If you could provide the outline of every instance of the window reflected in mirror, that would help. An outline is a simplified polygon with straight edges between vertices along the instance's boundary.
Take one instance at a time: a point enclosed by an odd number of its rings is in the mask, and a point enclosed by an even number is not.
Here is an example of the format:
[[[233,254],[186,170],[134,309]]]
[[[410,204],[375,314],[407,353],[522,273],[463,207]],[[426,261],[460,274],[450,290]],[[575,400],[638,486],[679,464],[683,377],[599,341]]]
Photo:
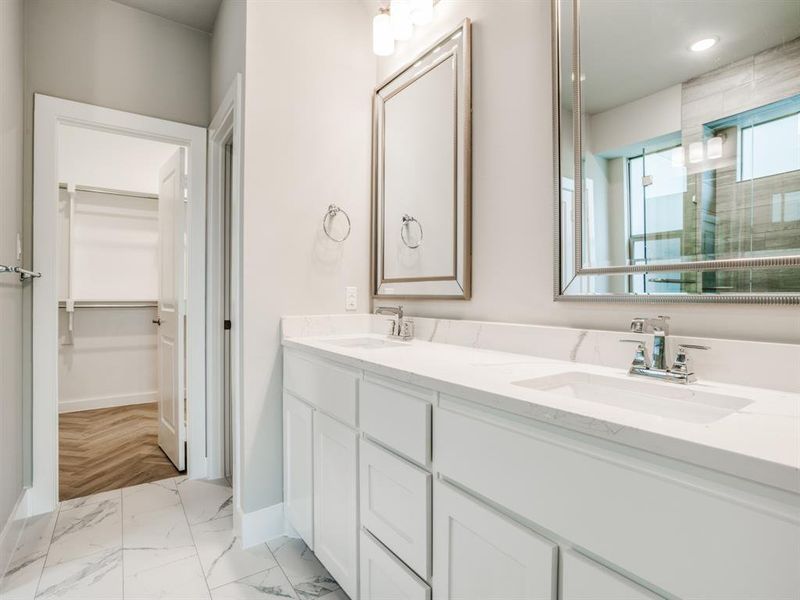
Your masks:
[[[800,2],[741,2],[736,0],[579,2],[579,66],[573,65],[572,1],[558,0],[555,5],[560,9],[560,263],[562,288],[566,293],[711,294],[800,293],[800,266],[694,272],[680,271],[679,263],[793,257],[800,256]],[[577,269],[624,269],[677,263],[675,270],[590,277],[567,288]],[[580,85],[580,137],[573,135],[573,94],[575,85]],[[580,169],[581,189],[575,189],[576,163]],[[575,137],[579,140],[576,162]]]

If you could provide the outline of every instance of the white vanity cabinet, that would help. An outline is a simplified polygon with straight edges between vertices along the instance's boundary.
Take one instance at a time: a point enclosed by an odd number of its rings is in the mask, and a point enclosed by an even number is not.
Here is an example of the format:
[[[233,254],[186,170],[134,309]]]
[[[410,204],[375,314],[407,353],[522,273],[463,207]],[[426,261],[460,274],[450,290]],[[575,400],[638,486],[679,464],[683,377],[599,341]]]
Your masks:
[[[434,600],[484,600],[493,598],[507,600],[557,600],[557,559],[558,549],[556,545],[445,483],[437,481],[434,490],[434,533],[433,537],[434,557]]]
[[[284,473],[284,506],[285,516],[306,544],[314,550],[313,526],[313,410],[311,406],[299,400],[289,393],[284,391],[283,401]]]
[[[562,553],[561,580],[561,600],[656,600],[658,597],[641,587],[581,555],[571,550],[567,550]]]
[[[284,407],[285,445],[286,517],[353,600],[655,600],[662,597],[707,600],[800,600],[800,495],[728,475],[624,445],[493,408],[490,397],[484,405],[477,390],[469,401],[436,391],[292,350],[286,356]]]
[[[358,439],[355,431],[316,410],[313,423],[314,467],[314,552],[344,590],[353,598],[357,589],[358,545],[357,449]]]
[[[421,580],[401,561],[384,547],[379,541],[366,531],[361,532],[361,578],[360,588],[361,600],[430,600],[431,594],[430,588]]]
[[[358,432],[356,428],[358,385],[361,375],[359,371],[300,353],[286,352],[284,356],[284,514],[289,523],[312,550],[351,599],[356,600],[358,596]]]

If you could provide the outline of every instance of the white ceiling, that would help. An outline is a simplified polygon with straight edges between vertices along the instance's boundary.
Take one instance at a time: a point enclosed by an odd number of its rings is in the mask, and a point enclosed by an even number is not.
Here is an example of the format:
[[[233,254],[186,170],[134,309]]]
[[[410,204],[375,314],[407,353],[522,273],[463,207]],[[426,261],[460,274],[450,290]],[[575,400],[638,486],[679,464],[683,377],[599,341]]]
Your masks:
[[[222,0],[114,0],[117,2],[164,18],[205,32],[211,33]]]
[[[589,113],[593,114],[645,96],[777,45],[787,42],[800,36],[800,0],[585,0],[581,5],[581,44],[584,102]],[[719,43],[707,52],[693,53],[687,49],[694,41],[711,36],[719,37]]]

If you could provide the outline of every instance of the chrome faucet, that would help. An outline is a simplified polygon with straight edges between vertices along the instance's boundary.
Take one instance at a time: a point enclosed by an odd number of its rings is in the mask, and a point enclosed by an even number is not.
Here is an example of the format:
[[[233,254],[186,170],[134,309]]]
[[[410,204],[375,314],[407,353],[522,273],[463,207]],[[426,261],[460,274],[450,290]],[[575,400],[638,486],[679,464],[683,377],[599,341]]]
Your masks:
[[[383,315],[391,315],[394,317],[390,320],[392,324],[392,329],[388,336],[398,338],[404,341],[408,341],[413,338],[414,330],[414,325],[413,320],[406,318],[403,311],[403,305],[396,307],[377,307],[374,314]]]
[[[652,368],[663,370],[666,368],[665,360],[666,350],[666,340],[669,333],[669,316],[659,316],[654,319],[639,318],[639,317],[633,319],[630,326],[630,330],[635,333],[644,333],[648,334],[652,333],[654,337],[652,357]]]
[[[646,343],[639,340],[629,339],[622,339],[621,342],[638,344],[635,355],[628,372],[632,376],[639,376],[685,384],[695,382],[697,379],[692,369],[687,349],[707,350],[711,347],[694,344],[680,344],[672,367],[667,367],[666,363],[667,347],[667,339],[669,331],[669,317],[661,316],[654,319],[636,318],[631,321],[630,330],[635,333],[653,333],[653,347],[652,356],[648,357]]]

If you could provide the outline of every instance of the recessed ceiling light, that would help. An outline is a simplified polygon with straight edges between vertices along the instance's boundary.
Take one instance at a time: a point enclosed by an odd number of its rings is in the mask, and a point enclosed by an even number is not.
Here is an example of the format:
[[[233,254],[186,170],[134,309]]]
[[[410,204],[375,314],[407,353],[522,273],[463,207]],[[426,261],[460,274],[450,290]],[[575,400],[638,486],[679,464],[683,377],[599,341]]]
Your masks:
[[[711,37],[709,38],[705,38],[697,41],[692,44],[689,49],[694,52],[701,52],[709,49],[716,45],[719,40],[717,37]]]

